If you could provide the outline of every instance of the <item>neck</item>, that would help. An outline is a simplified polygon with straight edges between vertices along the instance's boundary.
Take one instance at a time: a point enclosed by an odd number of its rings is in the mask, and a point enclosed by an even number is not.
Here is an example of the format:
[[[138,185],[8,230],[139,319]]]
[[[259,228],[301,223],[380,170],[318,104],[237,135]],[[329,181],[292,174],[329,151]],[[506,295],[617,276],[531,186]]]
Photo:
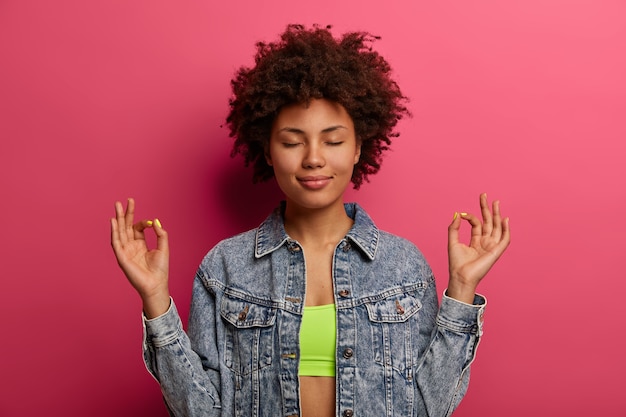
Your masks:
[[[335,244],[343,238],[353,225],[353,220],[346,213],[342,201],[329,207],[321,209],[308,209],[291,204],[287,200],[284,216],[285,229],[289,236],[297,240],[302,244],[313,243],[321,245],[332,243]]]

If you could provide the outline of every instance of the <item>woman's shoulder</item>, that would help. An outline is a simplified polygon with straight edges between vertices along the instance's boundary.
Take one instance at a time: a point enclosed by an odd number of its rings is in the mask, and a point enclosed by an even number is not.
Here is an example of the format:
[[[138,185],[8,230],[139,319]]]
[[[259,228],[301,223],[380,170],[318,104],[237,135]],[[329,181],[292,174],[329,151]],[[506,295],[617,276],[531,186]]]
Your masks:
[[[282,224],[282,220],[279,207],[271,212],[263,222],[257,227],[237,234],[219,241],[208,253],[205,257],[205,261],[208,259],[219,259],[223,261],[238,260],[244,259],[248,261],[257,256],[257,252],[261,251],[268,246],[276,247],[283,243],[286,236]]]
[[[408,254],[420,257],[424,257],[422,253],[415,243],[409,239],[383,230],[379,230],[379,234],[380,238],[379,243],[380,249],[385,250],[405,253]]]
[[[243,272],[249,270],[254,261],[254,245],[256,229],[252,229],[221,240],[212,248],[208,252],[203,258],[199,266],[197,273],[206,278],[208,277],[221,282],[225,282],[227,278]]]
[[[207,256],[214,254],[223,256],[226,255],[235,255],[240,254],[249,248],[254,248],[258,227],[244,232],[239,233],[230,237],[224,239],[220,241],[208,252]]]

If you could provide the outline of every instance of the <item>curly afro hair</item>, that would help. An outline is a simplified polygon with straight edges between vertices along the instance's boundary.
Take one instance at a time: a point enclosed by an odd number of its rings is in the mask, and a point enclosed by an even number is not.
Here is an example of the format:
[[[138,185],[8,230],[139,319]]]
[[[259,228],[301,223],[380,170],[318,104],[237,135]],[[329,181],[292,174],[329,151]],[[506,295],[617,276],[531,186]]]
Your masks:
[[[271,43],[258,42],[254,68],[241,67],[232,81],[233,98],[229,101],[230,111],[226,121],[231,135],[235,140],[231,155],[243,154],[246,166],[252,164],[254,168],[253,182],[265,181],[273,177],[273,168],[268,165],[264,156],[269,143],[273,121],[283,107],[294,103],[307,103],[314,99],[327,99],[341,104],[352,118],[357,139],[361,144],[361,157],[354,169],[352,180],[355,189],[359,188],[368,175],[376,173],[380,168],[383,152],[390,148],[391,138],[399,135],[393,131],[399,119],[410,114],[404,104],[407,100],[390,76],[391,68],[385,59],[371,48],[371,43],[378,38],[366,32],[350,32],[335,40],[329,26],[322,28],[318,26],[308,29],[301,25],[289,25],[278,41]]]

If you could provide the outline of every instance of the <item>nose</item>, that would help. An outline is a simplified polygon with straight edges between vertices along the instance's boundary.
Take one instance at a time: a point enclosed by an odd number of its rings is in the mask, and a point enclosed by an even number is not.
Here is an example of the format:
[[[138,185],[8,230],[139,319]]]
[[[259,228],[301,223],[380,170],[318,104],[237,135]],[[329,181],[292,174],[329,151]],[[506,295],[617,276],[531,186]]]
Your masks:
[[[302,163],[303,167],[308,168],[316,168],[321,167],[325,165],[325,159],[320,145],[316,143],[310,143],[306,148],[306,152],[303,159]]]

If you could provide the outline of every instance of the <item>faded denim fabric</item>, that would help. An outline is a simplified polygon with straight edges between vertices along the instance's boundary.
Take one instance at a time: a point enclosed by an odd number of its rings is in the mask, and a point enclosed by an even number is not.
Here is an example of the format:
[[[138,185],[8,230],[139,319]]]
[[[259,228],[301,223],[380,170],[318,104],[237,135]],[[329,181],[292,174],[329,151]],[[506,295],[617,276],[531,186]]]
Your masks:
[[[186,335],[173,302],[167,314],[145,322],[144,359],[149,370],[158,381],[171,414],[177,416],[255,416],[260,417],[299,416],[299,334],[305,298],[305,260],[301,246],[285,233],[280,207],[256,229],[222,241],[211,250],[200,265],[195,278],[188,330]],[[346,211],[356,222],[335,250],[332,267],[337,320],[336,351],[336,416],[450,416],[467,390],[470,364],[474,358],[482,330],[482,317],[486,300],[476,295],[475,305],[465,304],[444,296],[439,309],[433,273],[419,250],[409,241],[379,230],[361,207],[346,203]]]

